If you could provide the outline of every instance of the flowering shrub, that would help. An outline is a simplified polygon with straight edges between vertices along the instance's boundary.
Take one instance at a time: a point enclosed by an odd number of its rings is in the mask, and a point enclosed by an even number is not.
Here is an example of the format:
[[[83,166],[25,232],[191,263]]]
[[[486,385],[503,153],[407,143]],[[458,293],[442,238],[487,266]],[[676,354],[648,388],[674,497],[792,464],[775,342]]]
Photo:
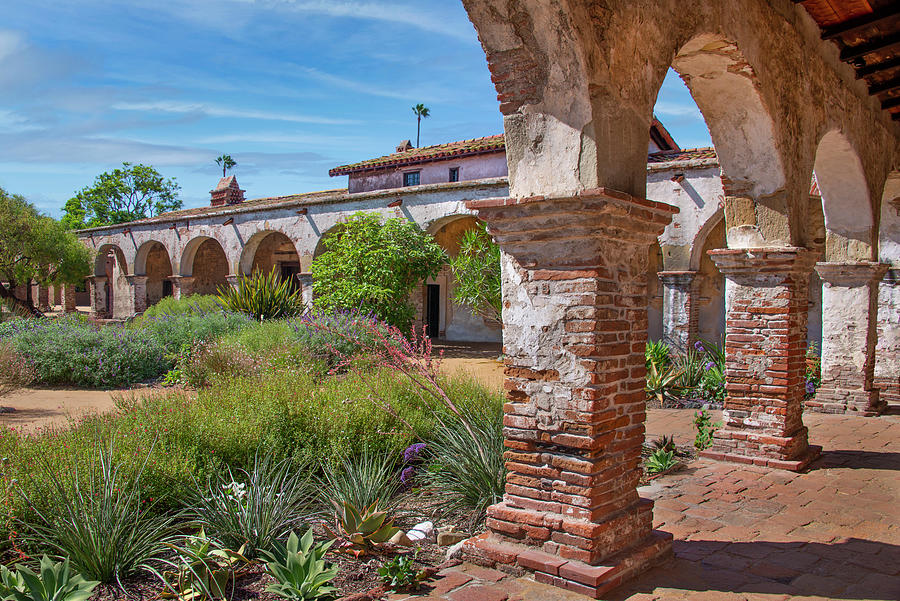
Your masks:
[[[815,397],[817,389],[821,384],[821,358],[818,352],[817,344],[811,343],[807,351],[804,394],[805,400],[809,400]]]
[[[0,341],[0,398],[16,390],[29,385],[35,379],[36,375],[33,368],[22,355],[18,353],[9,345]]]

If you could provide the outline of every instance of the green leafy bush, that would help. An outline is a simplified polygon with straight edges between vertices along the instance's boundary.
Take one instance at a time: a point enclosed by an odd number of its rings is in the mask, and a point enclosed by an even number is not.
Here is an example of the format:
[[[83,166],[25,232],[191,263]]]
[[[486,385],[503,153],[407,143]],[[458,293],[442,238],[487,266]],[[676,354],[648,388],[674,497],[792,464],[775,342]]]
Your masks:
[[[22,354],[18,353],[12,346],[0,340],[0,398],[19,389],[27,386],[33,382],[36,376],[35,370]]]
[[[217,296],[213,295],[190,295],[177,299],[171,296],[165,297],[152,306],[148,308],[138,320],[144,320],[153,318],[170,317],[187,314],[200,315],[217,312],[222,312],[223,308]]]
[[[4,600],[17,601],[86,601],[100,583],[96,581],[87,581],[80,574],[72,574],[68,558],[56,563],[44,554],[39,563],[39,572],[36,573],[24,565],[16,565],[16,572],[11,571],[5,566],[0,566],[0,595]]]
[[[338,570],[326,564],[324,557],[334,541],[324,543],[314,544],[313,531],[311,528],[299,539],[293,531],[289,534],[286,544],[277,543],[273,549],[262,553],[267,561],[266,567],[277,583],[268,586],[266,590],[286,599],[302,601],[331,598],[337,593],[337,589],[327,584],[338,575]]]
[[[259,321],[287,318],[302,314],[305,308],[300,289],[293,286],[290,280],[282,280],[279,274],[274,267],[269,273],[255,271],[251,276],[240,278],[236,287],[226,286],[219,290],[218,299],[222,306],[231,311],[245,314]]]
[[[721,422],[713,423],[711,417],[705,409],[695,413],[693,422],[697,430],[694,446],[698,450],[703,450],[710,447],[712,443],[714,432],[722,426]]]
[[[139,463],[136,473],[130,476],[113,457],[112,445],[107,446],[100,441],[95,448],[97,463],[81,478],[75,465],[44,461],[40,465],[41,472],[31,475],[24,484],[35,493],[43,492],[41,500],[29,495],[20,487],[26,502],[26,509],[22,539],[30,550],[50,549],[61,556],[68,557],[79,573],[104,583],[120,582],[133,574],[144,564],[160,555],[171,536],[173,525],[172,517],[149,511],[141,492],[141,475],[148,459],[148,455],[136,459]],[[57,474],[60,467],[75,470],[71,485],[59,478]]]
[[[211,477],[203,484],[197,483],[187,499],[187,515],[228,548],[243,547],[245,557],[253,559],[262,551],[271,547],[277,539],[287,535],[304,520],[306,514],[312,507],[313,490],[310,484],[307,466],[294,467],[287,460],[277,461],[257,455],[249,470],[226,468]]]
[[[446,254],[430,235],[420,229],[415,223],[404,218],[391,218],[384,220],[376,213],[357,212],[322,240],[326,251],[314,259],[312,266],[315,306],[324,311],[360,310],[364,313],[372,314],[405,331],[411,323],[415,311],[410,301],[411,294],[423,281],[435,276],[447,260]]]
[[[461,239],[459,253],[451,262],[451,267],[456,283],[453,292],[453,297],[456,302],[470,307],[475,314],[495,323],[501,323],[502,304],[501,281],[501,255],[499,246],[495,243],[487,231],[486,225],[482,223],[476,228],[464,232]]]
[[[384,583],[393,590],[413,590],[418,589],[422,579],[422,572],[415,569],[415,563],[414,558],[407,555],[398,555],[387,561],[378,569],[378,573]]]

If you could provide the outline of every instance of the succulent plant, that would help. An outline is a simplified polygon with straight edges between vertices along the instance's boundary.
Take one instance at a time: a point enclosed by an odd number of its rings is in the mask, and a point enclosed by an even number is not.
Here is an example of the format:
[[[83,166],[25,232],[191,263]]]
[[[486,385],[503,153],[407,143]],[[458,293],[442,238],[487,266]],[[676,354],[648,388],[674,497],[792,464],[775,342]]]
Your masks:
[[[349,543],[352,549],[358,552],[366,552],[376,545],[389,541],[400,529],[393,526],[393,518],[389,518],[387,512],[378,510],[378,501],[361,510],[348,502],[334,504],[336,511],[336,531],[329,531],[336,538],[342,539]]]

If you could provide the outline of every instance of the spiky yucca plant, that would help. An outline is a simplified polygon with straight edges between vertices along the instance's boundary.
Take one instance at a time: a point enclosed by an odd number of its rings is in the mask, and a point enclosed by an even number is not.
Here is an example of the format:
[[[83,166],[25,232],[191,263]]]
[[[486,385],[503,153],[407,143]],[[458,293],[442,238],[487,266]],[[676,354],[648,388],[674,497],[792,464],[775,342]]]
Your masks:
[[[259,321],[292,317],[302,314],[305,310],[301,290],[293,288],[289,280],[282,280],[274,267],[268,274],[257,270],[250,276],[239,279],[236,287],[227,286],[219,289],[218,299],[225,309],[250,315]]]

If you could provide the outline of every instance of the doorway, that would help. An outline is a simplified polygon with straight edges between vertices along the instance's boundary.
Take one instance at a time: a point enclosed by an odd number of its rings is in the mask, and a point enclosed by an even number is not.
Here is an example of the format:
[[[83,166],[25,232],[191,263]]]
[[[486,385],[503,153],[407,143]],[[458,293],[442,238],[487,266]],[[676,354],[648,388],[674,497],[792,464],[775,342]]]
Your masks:
[[[440,286],[435,284],[428,284],[426,298],[426,323],[427,327],[426,332],[430,338],[438,338],[440,334]]]

